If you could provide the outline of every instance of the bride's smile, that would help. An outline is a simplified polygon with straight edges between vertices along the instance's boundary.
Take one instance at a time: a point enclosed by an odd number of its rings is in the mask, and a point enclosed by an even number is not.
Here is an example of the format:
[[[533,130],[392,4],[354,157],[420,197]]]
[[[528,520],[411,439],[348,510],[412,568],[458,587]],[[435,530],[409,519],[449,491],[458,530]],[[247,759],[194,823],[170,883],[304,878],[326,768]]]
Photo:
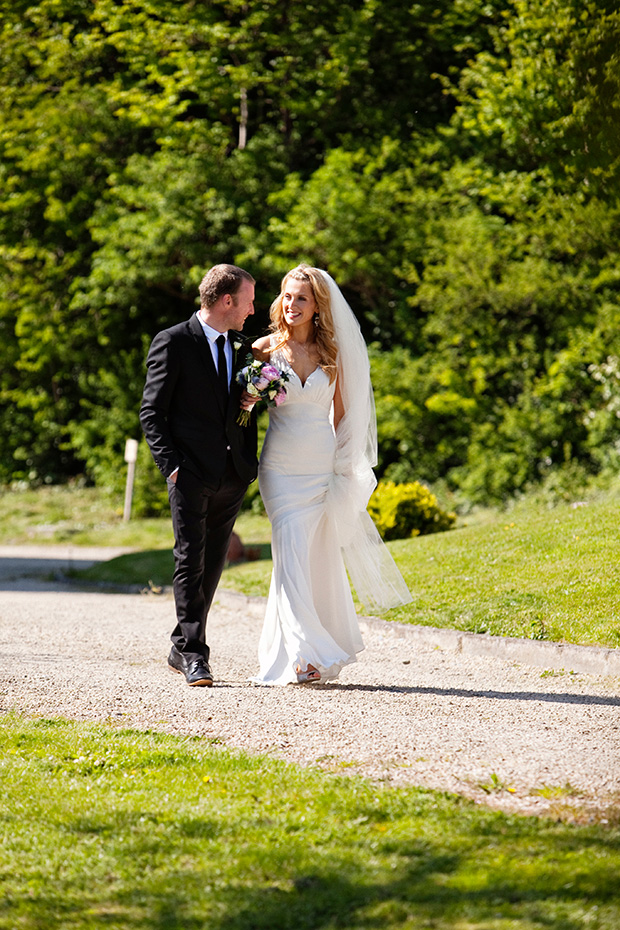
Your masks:
[[[308,283],[291,278],[288,278],[286,289],[282,296],[282,305],[285,321],[289,327],[306,327],[310,329],[317,306],[311,287]]]

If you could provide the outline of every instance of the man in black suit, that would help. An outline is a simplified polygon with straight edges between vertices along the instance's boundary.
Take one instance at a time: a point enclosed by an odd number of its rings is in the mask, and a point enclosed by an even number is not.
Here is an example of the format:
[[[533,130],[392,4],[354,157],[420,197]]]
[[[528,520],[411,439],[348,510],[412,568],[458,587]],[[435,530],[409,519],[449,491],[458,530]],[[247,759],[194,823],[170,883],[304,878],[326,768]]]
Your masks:
[[[257,473],[255,417],[246,428],[235,423],[240,410],[241,387],[236,384],[234,374],[244,364],[249,345],[240,332],[248,316],[254,313],[254,280],[249,273],[233,265],[221,264],[209,269],[200,286],[201,308],[187,321],[160,332],[153,340],[147,359],[147,372],[140,417],[145,436],[155,461],[167,481],[175,539],[173,585],[177,618],[168,665],[184,675],[189,686],[212,686],[213,678],[209,665],[209,649],[205,637],[207,615],[224,566],[234,524],[246,490]]]

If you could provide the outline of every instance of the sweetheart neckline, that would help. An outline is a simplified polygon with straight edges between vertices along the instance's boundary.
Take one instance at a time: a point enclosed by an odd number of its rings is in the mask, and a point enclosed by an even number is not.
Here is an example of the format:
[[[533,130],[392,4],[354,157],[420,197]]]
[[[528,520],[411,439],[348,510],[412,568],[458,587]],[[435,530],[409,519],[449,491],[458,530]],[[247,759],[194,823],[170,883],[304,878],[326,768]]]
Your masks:
[[[288,361],[286,360],[289,369],[295,376],[299,382],[303,391],[308,381],[317,370],[322,370],[320,365],[317,365],[308,375],[303,382],[299,375]]]

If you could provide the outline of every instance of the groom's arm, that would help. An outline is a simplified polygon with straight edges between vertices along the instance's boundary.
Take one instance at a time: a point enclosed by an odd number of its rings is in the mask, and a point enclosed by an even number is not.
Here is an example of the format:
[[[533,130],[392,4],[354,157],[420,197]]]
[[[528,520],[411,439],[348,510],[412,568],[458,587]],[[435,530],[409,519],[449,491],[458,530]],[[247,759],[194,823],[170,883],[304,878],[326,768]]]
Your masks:
[[[172,477],[178,469],[180,462],[169,424],[169,413],[180,370],[180,362],[169,333],[165,331],[158,334],[153,341],[147,357],[147,374],[140,413],[140,420],[146,439],[156,464],[165,477]]]

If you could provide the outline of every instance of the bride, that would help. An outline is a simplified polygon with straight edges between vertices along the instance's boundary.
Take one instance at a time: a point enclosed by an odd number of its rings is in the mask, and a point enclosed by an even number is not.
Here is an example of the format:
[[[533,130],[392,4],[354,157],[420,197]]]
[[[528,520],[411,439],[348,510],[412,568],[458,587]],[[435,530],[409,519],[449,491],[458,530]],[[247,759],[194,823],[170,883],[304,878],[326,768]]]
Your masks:
[[[333,279],[325,271],[302,264],[290,271],[282,281],[281,292],[270,308],[270,334],[253,343],[254,356],[289,374],[285,401],[269,410],[269,424],[259,464],[259,487],[272,527],[273,574],[259,649],[260,671],[253,681],[262,684],[308,683],[335,679],[344,666],[355,661],[363,646],[346,570],[361,601],[374,610],[410,602],[410,593],[365,508],[376,482],[372,468],[376,463],[376,424],[367,350],[356,319]],[[251,407],[252,399],[245,394],[244,406]]]

